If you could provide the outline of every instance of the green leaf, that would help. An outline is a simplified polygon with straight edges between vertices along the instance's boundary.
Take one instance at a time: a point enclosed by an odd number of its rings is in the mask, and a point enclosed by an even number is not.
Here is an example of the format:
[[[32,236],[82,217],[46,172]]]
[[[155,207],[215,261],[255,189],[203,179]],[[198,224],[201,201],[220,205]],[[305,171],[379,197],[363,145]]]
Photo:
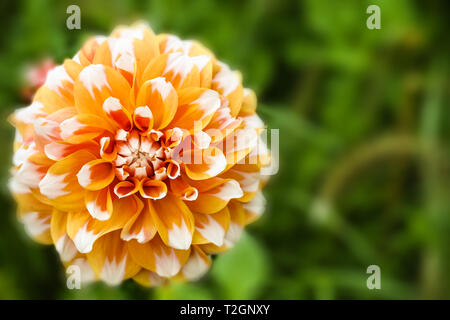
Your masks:
[[[175,282],[166,286],[155,289],[155,298],[161,300],[209,300],[213,298],[211,291],[207,289],[204,285],[195,283],[175,283]]]
[[[263,249],[256,240],[249,235],[244,233],[241,239],[235,246],[227,252],[217,257],[213,264],[211,273],[213,278],[221,288],[224,296],[218,298],[229,299],[253,299],[258,297],[258,292],[263,286],[267,277],[269,268],[268,264],[268,260]]]

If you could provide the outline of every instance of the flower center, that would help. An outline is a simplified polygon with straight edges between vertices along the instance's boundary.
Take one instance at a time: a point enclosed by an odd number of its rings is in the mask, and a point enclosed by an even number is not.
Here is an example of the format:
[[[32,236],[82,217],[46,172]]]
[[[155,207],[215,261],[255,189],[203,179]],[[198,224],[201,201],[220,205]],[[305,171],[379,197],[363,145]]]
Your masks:
[[[172,179],[176,178],[179,174],[180,168],[178,163],[171,159],[171,154],[174,147],[179,144],[182,136],[177,132],[162,132],[153,130],[149,133],[143,134],[137,130],[125,131],[121,128],[116,134],[117,157],[113,162],[116,168],[116,175],[119,180],[125,180],[128,178],[135,178],[142,179],[147,177],[152,179],[163,180],[168,177]]]

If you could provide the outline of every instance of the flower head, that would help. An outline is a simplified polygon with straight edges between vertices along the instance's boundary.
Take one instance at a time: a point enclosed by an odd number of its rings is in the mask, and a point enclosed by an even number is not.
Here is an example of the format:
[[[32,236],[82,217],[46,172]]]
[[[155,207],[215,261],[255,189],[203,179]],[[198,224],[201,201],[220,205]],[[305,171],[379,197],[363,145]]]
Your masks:
[[[175,36],[163,34],[156,36],[148,26],[140,24],[130,27],[119,27],[108,37],[95,37],[87,41],[75,56],[49,71],[44,84],[38,89],[30,106],[16,111],[11,120],[17,130],[10,188],[18,203],[19,215],[29,234],[39,242],[54,245],[65,265],[79,265],[85,280],[101,279],[113,285],[131,277],[143,285],[158,285],[170,278],[193,280],[205,273],[211,263],[210,256],[228,249],[238,240],[245,225],[253,221],[262,213],[265,201],[260,190],[264,181],[260,171],[268,162],[267,149],[263,147],[259,134],[264,125],[256,114],[256,98],[252,90],[242,88],[240,75],[216,59],[212,53],[197,42],[181,40]]]

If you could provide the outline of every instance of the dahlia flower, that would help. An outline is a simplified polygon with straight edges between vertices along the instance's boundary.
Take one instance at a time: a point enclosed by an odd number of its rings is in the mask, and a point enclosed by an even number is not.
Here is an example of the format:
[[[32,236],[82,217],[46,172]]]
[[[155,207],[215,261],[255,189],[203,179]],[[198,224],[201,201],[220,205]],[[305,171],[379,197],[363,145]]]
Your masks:
[[[260,189],[266,180],[260,170],[269,163],[268,151],[260,137],[264,124],[256,114],[256,96],[251,90],[243,88],[240,75],[221,62],[201,44],[165,34],[155,35],[148,26],[140,24],[130,27],[119,27],[108,37],[96,37],[89,39],[75,56],[49,71],[45,82],[37,91],[30,106],[17,110],[11,117],[16,133],[10,188],[18,204],[18,215],[29,235],[41,243],[54,245],[65,266],[78,265],[84,281],[101,280],[114,285],[131,278],[144,285],[159,285],[170,279],[193,280],[203,275],[211,264],[210,256],[228,250],[239,239],[244,227],[262,214],[265,201]]]

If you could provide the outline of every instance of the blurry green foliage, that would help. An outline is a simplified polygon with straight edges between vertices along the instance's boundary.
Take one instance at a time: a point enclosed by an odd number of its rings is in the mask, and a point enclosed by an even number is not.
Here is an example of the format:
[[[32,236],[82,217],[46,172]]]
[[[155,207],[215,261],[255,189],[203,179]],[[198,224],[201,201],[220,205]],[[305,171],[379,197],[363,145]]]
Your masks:
[[[254,89],[259,96],[259,112],[270,128],[280,128],[280,171],[265,188],[268,205],[265,215],[248,229],[242,240],[233,250],[215,259],[211,272],[197,283],[175,284],[160,289],[145,289],[129,280],[117,288],[98,283],[77,291],[66,290],[63,269],[53,248],[37,245],[27,238],[15,217],[14,206],[6,187],[11,156],[13,130],[7,122],[0,122],[1,138],[5,145],[0,164],[2,218],[0,225],[0,298],[137,299],[269,298],[273,299],[406,298],[450,298],[450,142],[449,74],[450,52],[450,2],[443,0],[420,1],[416,0],[312,0],[294,1],[282,0],[214,1],[210,0],[118,1],[69,1],[24,0],[1,2],[0,73],[0,112],[4,119],[16,107],[25,103],[21,97],[21,76],[24,66],[49,55],[59,62],[73,55],[89,35],[110,32],[115,25],[146,19],[157,33],[168,32],[202,41],[221,59],[242,72],[245,85]],[[81,30],[66,30],[65,23],[67,5],[75,3],[81,7]],[[372,264],[381,266],[381,291],[366,289],[366,267]],[[372,3],[381,7],[381,30],[368,30],[366,9]]]

